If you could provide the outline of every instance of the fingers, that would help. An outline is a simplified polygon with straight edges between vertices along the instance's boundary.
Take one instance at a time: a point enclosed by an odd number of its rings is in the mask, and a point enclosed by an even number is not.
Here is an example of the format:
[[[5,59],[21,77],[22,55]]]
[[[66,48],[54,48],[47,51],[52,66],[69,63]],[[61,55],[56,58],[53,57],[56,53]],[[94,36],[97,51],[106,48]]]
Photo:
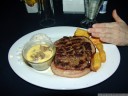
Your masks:
[[[101,41],[111,43],[113,42],[112,39],[115,33],[116,33],[115,30],[114,30],[111,28],[106,28],[108,29],[104,28],[90,28],[89,30],[92,36],[94,37],[98,37]]]
[[[101,27],[111,28],[117,25],[115,22],[110,22],[112,23],[108,22],[110,23],[102,23],[92,24],[94,25],[91,27],[95,28],[99,28],[97,27],[103,28]]]
[[[92,26],[93,28],[100,27],[108,27],[112,26],[108,23],[99,23],[95,24]]]
[[[116,11],[117,10],[113,10],[112,15],[116,22],[124,22],[118,15]]]
[[[97,32],[96,32],[92,33],[93,38],[94,37],[97,37],[101,39],[102,38],[110,38],[114,35],[110,32],[105,32],[107,33],[99,32],[101,33]]]
[[[93,25],[92,28],[89,28],[88,31],[93,37],[98,37],[101,41],[114,44],[117,45],[119,45],[121,40],[119,40],[119,37],[124,33],[121,33],[123,29],[124,28],[125,30],[125,27],[122,27],[120,26],[126,25],[124,21],[119,17],[116,11],[117,10],[113,10],[113,11],[112,15],[116,22],[106,23],[98,23]]]
[[[107,29],[104,30],[104,28],[89,28],[88,30],[89,34],[90,32],[92,36],[95,37],[100,37],[100,34],[105,33],[107,32],[103,32]]]
[[[100,39],[102,42],[113,43],[112,39],[110,38],[100,38]]]
[[[98,28],[89,28],[88,31],[90,33],[107,33],[112,32],[114,28],[109,28],[101,27],[103,28],[96,27]]]
[[[94,37],[98,36],[96,37],[100,37],[99,38],[102,42],[113,43],[115,43],[113,41],[113,37],[112,36],[114,35],[107,33],[102,33],[94,34],[96,33],[92,34],[96,36]]]

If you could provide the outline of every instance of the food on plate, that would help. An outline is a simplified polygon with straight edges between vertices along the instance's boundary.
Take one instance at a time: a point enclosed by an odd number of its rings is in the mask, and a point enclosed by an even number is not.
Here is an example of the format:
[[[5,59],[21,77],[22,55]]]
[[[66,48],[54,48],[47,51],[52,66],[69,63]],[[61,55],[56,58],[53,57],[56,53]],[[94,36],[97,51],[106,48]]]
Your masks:
[[[83,76],[87,74],[91,71],[91,62],[92,58],[96,51],[94,44],[92,43],[90,39],[82,36],[72,36],[68,37],[64,37],[58,40],[54,43],[56,47],[56,53],[54,59],[54,60],[51,65],[52,72],[57,75],[64,77],[67,77],[74,78]]]
[[[98,49],[101,60],[101,61],[103,64],[106,60],[106,54],[104,50],[103,45],[102,43],[99,43],[95,44],[95,45],[97,49]]]
[[[90,35],[87,31],[83,29],[77,28],[74,34],[74,36],[83,36],[90,39],[92,41],[96,48],[98,52],[99,53],[94,53],[97,55],[95,56],[94,56],[92,61],[95,61],[96,59],[96,62],[91,62],[93,63],[95,63],[91,65],[92,71],[96,71],[101,67],[101,63],[104,63],[106,60],[106,54],[104,50],[103,43],[99,40],[101,39],[97,38],[90,36]],[[98,66],[97,67],[97,68],[94,67]],[[96,63],[97,62],[99,63]]]
[[[79,28],[77,28],[74,34],[74,36],[81,36],[90,37],[90,35],[86,30]]]
[[[91,37],[90,40],[95,44],[102,43],[99,38],[97,38]]]
[[[101,60],[101,61],[103,64],[106,60],[106,54],[104,50],[100,50],[99,53]]]
[[[95,44],[95,45],[98,50],[99,51],[104,50],[103,45],[102,43],[99,43]]]
[[[32,46],[28,51],[26,54],[26,59],[31,62],[40,63],[46,61],[52,57],[53,53],[52,47],[51,49],[48,45],[43,45],[37,44],[39,45]]]
[[[95,72],[101,67],[101,59],[99,53],[100,52],[96,52],[93,57],[91,63],[91,67],[92,71],[96,71]]]
[[[45,70],[49,68],[54,57],[56,49],[54,45],[51,41],[49,37],[47,35],[43,34],[35,34],[37,35],[33,35],[31,39],[30,37],[30,39],[24,46],[22,53],[23,58],[25,62],[33,68],[39,71],[41,71]]]

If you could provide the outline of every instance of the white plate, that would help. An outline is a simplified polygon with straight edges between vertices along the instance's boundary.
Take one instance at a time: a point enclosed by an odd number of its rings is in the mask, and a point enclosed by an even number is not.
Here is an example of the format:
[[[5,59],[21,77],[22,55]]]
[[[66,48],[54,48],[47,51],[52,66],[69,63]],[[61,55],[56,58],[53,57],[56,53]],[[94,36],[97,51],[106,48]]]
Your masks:
[[[69,78],[61,77],[57,76],[52,73],[50,67],[48,70],[40,72],[35,70],[24,63],[21,56],[21,52],[24,45],[34,34],[40,33],[44,33],[51,38],[53,42],[58,39],[64,36],[73,36],[74,33],[77,27],[67,27],[61,26],[63,27],[55,27],[47,28],[35,31],[26,35],[22,37],[13,44],[9,51],[8,57],[10,65],[14,72],[20,77],[26,81],[32,84],[42,87],[51,89],[64,90],[68,90],[85,88],[93,86],[102,82],[107,79],[112,75],[114,74],[114,73],[117,69],[120,63],[120,54],[118,48],[114,45],[110,44],[106,44],[104,45],[104,49],[106,53],[106,61],[97,72],[92,72],[82,77],[78,78]]]

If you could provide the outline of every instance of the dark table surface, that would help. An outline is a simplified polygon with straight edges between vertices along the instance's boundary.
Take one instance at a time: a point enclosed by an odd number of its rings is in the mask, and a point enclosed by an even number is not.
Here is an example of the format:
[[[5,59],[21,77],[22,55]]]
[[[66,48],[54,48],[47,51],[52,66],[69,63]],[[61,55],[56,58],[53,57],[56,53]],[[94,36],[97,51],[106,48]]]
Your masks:
[[[13,43],[23,36],[31,32],[42,28],[39,24],[40,19],[40,15],[36,14],[28,14],[26,11],[24,4],[18,0],[9,0],[7,1],[2,3],[1,10],[1,16],[0,21],[1,25],[0,46],[0,59],[0,88],[0,94],[5,94],[2,96],[54,96],[66,96],[70,95],[87,96],[96,95],[99,93],[127,93],[128,91],[128,63],[127,58],[128,60],[128,47],[121,47],[117,46],[119,50],[121,57],[121,59],[119,67],[116,71],[110,78],[99,84],[88,88],[86,88],[75,90],[55,90],[43,88],[36,86],[25,81],[16,74],[11,68],[8,61],[8,54],[9,50]],[[108,3],[108,7],[107,12],[106,14],[99,14],[97,18],[98,22],[108,22],[113,21],[111,14],[112,10],[116,8],[118,13],[121,17],[127,24],[128,18],[127,8],[126,6],[128,3],[127,4],[127,0],[120,2],[116,0],[110,0],[110,3]],[[61,10],[56,11],[55,15],[56,21],[55,27],[56,26],[71,26],[80,27],[80,23],[79,22],[84,18],[84,14],[63,14],[62,9],[62,7],[60,7]],[[61,0],[56,0],[54,1],[59,2],[55,5],[58,6]]]

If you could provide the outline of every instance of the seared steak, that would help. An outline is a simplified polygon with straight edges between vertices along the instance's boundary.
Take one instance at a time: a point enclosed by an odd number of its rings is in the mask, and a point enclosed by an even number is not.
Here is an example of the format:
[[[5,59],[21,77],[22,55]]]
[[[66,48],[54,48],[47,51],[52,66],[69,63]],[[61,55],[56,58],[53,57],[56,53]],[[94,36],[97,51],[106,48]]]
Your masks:
[[[86,70],[84,69],[88,69],[88,73],[90,70],[91,61],[92,55],[95,53],[96,49],[95,51],[95,46],[93,44],[90,40],[91,39],[89,39],[85,37],[78,37],[72,36],[74,37],[64,37],[60,39],[55,42],[56,49],[56,53],[55,57],[54,62],[51,67],[55,67],[57,68],[52,68],[53,72],[54,73],[58,75],[64,76],[67,77],[69,77],[71,76],[67,76],[63,75],[62,71],[61,74],[55,72],[58,72],[57,69],[65,71],[72,71],[76,72],[74,71],[81,72]],[[76,77],[72,74],[71,78],[72,77]],[[70,75],[69,72],[68,75]],[[78,76],[76,76],[79,77],[80,75]],[[74,74],[76,75],[76,73]]]

